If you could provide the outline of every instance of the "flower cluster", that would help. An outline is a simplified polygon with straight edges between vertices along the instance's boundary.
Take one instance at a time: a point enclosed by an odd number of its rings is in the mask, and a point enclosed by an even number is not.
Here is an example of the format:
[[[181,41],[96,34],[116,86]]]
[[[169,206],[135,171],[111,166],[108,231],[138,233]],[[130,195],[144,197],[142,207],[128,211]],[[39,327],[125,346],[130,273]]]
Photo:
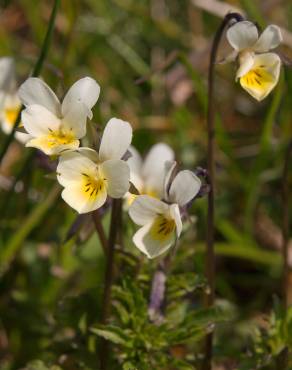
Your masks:
[[[98,151],[88,147],[81,147],[81,139],[86,136],[87,120],[93,118],[92,109],[99,97],[100,87],[92,78],[86,77],[76,82],[68,91],[61,103],[55,94],[47,84],[38,78],[30,78],[21,85],[18,92],[19,99],[25,107],[21,117],[26,134],[26,146],[36,148],[52,158],[58,158],[57,173],[57,180],[63,186],[62,197],[67,204],[81,214],[95,211],[104,205],[109,197],[114,198],[125,198],[126,207],[129,211],[130,216],[135,223],[142,226],[133,237],[134,244],[150,258],[158,256],[172,246],[180,235],[182,230],[182,222],[181,211],[197,194],[201,185],[199,178],[190,171],[181,171],[174,177],[174,152],[168,145],[161,143],[156,144],[149,152],[144,162],[136,149],[131,145],[132,137],[132,128],[129,123],[116,118],[110,119],[102,134]],[[131,182],[140,195],[129,192]]]
[[[47,155],[58,159],[57,172],[57,180],[63,186],[62,199],[80,214],[95,211],[104,205],[109,198],[125,198],[125,206],[132,220],[141,227],[134,235],[133,242],[149,258],[157,257],[175,244],[182,231],[182,216],[186,211],[186,206],[194,199],[201,189],[201,181],[193,172],[184,170],[177,173],[173,150],[167,145],[162,143],[156,144],[149,152],[144,162],[136,149],[131,145],[132,137],[132,128],[129,123],[116,118],[110,119],[103,132],[98,150],[82,146],[82,139],[86,136],[87,122],[93,118],[92,109],[99,98],[100,88],[96,81],[88,76],[74,83],[61,102],[47,84],[38,78],[29,78],[20,87],[18,91],[12,58],[1,58],[0,63],[0,119],[3,131],[7,133],[11,132],[22,105],[26,108],[21,113],[21,120],[25,133],[16,132],[17,137],[29,147],[37,148]],[[231,26],[227,32],[227,38],[234,51],[226,60],[237,60],[239,64],[236,76],[243,88],[258,100],[264,99],[271,91],[279,80],[281,61],[278,55],[269,51],[279,45],[282,39],[280,29],[273,25],[267,27],[259,38],[257,27],[252,22],[240,21]]]

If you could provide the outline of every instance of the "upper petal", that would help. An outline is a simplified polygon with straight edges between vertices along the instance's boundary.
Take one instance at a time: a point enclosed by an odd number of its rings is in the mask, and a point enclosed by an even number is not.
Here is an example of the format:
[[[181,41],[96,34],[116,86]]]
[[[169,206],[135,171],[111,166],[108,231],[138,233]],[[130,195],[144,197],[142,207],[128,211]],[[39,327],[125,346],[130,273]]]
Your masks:
[[[171,202],[176,203],[181,206],[185,205],[196,196],[199,191],[201,186],[201,182],[199,178],[189,170],[185,170],[179,172],[174,179],[171,185],[169,193],[169,198]]]
[[[61,113],[61,109],[59,101],[56,95],[46,83],[39,78],[31,77],[26,80],[20,87],[18,93],[20,99],[25,106],[27,106],[35,104],[43,106],[57,116],[60,117]]]
[[[132,128],[129,123],[116,118],[112,118],[107,124],[104,130],[101,141],[99,152],[100,160],[103,161],[111,159],[121,159],[128,149],[130,145],[132,138]]]
[[[253,49],[257,52],[266,52],[277,47],[282,41],[283,40],[280,28],[278,26],[274,25],[269,25],[263,32],[260,36]]]
[[[123,197],[128,190],[130,185],[129,183],[130,175],[130,170],[128,165],[125,161],[121,160],[109,160],[101,163],[101,172],[106,180],[107,182],[107,190],[109,195],[113,198],[119,198]]]
[[[162,143],[158,143],[151,148],[147,156],[146,156],[144,164],[142,170],[142,175],[145,182],[145,186],[150,189],[155,193],[157,193],[157,197],[163,197],[163,189],[165,174],[165,163],[169,161],[174,161],[174,152],[171,147],[166,144]]]
[[[30,105],[24,110],[22,112],[21,120],[23,124],[26,131],[34,137],[43,136],[41,135],[46,135],[51,131],[55,131],[59,129],[61,123],[60,119],[55,116],[51,111],[47,110],[44,106],[34,104]]]
[[[81,79],[74,83],[65,96],[62,105],[62,114],[65,116],[71,108],[72,105],[75,105],[76,101],[84,104],[88,108],[87,113],[90,119],[92,116],[91,109],[96,103],[98,99],[100,92],[100,87],[95,80],[89,77],[86,77]]]
[[[79,101],[75,101],[73,105],[73,103],[67,108],[69,108],[66,112],[63,119],[62,120],[62,128],[63,128],[67,131],[72,131],[77,138],[81,138],[85,136],[86,134],[86,126],[88,113],[88,109],[83,103]]]
[[[136,198],[132,204],[129,209],[129,214],[131,218],[136,224],[141,225],[145,225],[150,222],[159,214],[163,214],[167,212],[169,208],[167,204],[155,198],[151,197],[147,195],[141,195]]]
[[[235,50],[240,51],[246,48],[250,48],[254,46],[258,39],[258,32],[256,27],[252,22],[246,21],[242,21],[236,23],[227,30],[226,36],[230,44]]]

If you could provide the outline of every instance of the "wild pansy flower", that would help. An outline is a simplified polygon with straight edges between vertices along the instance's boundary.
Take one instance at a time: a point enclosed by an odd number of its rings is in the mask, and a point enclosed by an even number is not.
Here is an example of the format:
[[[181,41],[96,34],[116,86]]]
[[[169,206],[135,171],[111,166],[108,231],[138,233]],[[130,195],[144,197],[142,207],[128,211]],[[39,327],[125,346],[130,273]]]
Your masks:
[[[235,79],[239,79],[241,86],[252,96],[259,101],[263,100],[271,91],[275,86],[279,80],[281,63],[280,57],[275,53],[268,52],[276,47],[281,43],[282,39],[280,28],[275,25],[268,26],[259,37],[257,27],[252,23],[248,21],[242,21],[236,23],[228,29],[226,36],[231,46],[234,48],[233,59],[238,58],[239,66]]]
[[[181,234],[182,226],[181,209],[197,195],[201,186],[201,182],[199,178],[189,170],[180,171],[174,178],[173,181],[170,181],[174,169],[173,165],[165,178],[164,195],[164,199],[160,200],[146,195],[139,195],[132,204],[129,209],[129,214],[131,218],[138,226],[143,226],[134,234],[133,241],[137,248],[145,254],[149,258],[154,258],[162,254],[174,244]]]
[[[159,199],[163,197],[163,190],[165,163],[174,160],[174,152],[169,146],[163,143],[156,143],[150,150],[146,156],[144,162],[136,149],[132,146],[128,149],[132,156],[129,158],[127,162],[130,168],[130,180],[134,185],[140,194],[146,194],[155,197]],[[129,205],[132,203],[136,196],[129,193],[125,196]]]
[[[1,127],[4,133],[9,134],[13,128],[21,107],[21,103],[17,93],[17,85],[15,69],[15,64],[13,59],[9,57],[0,58],[0,117]],[[23,143],[27,140],[26,135],[20,132],[16,132],[15,135],[16,139]]]
[[[127,163],[121,159],[127,151],[132,139],[132,129],[129,123],[115,118],[112,118],[107,124],[103,133],[98,154],[94,149],[86,148],[80,148],[76,151],[69,151],[61,155],[57,169],[57,176],[59,183],[65,188],[62,192],[62,198],[73,208],[79,213],[85,213],[93,211],[101,207],[105,202],[108,195],[113,198],[119,198],[123,197],[129,188],[130,171]]]
[[[26,108],[22,113],[22,122],[26,131],[33,137],[26,143],[26,146],[38,148],[48,155],[58,155],[66,150],[79,148],[79,139],[83,138],[86,134],[86,126],[87,118],[92,119],[92,108],[95,104],[99,96],[100,88],[96,81],[89,77],[85,77],[74,83],[65,96],[61,104],[56,95],[47,84],[38,78],[29,78],[22,84],[19,90],[19,97]]]

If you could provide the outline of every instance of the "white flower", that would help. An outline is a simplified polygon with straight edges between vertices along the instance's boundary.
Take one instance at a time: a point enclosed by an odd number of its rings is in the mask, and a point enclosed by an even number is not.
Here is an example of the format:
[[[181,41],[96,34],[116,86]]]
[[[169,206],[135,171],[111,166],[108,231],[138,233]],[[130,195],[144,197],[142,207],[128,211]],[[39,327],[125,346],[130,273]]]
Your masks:
[[[62,198],[73,208],[79,213],[85,213],[93,211],[101,207],[105,202],[108,195],[114,198],[119,198],[123,197],[129,188],[130,169],[127,163],[121,159],[128,149],[132,138],[132,129],[129,123],[123,121],[112,117],[106,126],[100,143],[99,153],[89,148],[80,148],[76,151],[69,151],[61,155],[57,169],[57,177],[59,182],[64,188],[62,194]]]
[[[21,107],[21,103],[18,97],[17,92],[17,86],[15,68],[14,60],[9,57],[0,58],[0,119],[1,127],[4,133],[9,134],[12,130],[15,122],[19,113]],[[15,135],[16,139],[23,143],[26,142],[26,135],[20,132],[16,132]]]
[[[138,225],[142,226],[136,233],[133,238],[134,244],[149,258],[155,258],[163,253],[172,246],[180,235],[182,230],[182,223],[180,211],[180,207],[183,207],[196,196],[200,189],[201,185],[200,179],[190,171],[186,170],[179,172],[175,177],[168,190],[168,179],[171,177],[173,166],[166,177],[165,188],[165,202],[146,195],[139,195],[132,204],[129,210],[129,214],[132,220]]]
[[[37,78],[29,78],[22,84],[19,90],[19,97],[26,108],[22,113],[22,122],[25,129],[32,137],[27,143],[26,146],[38,148],[48,155],[57,155],[66,150],[71,149],[75,149],[79,147],[79,140],[86,135],[86,127],[87,117],[92,119],[92,108],[95,104],[99,96],[100,88],[96,81],[89,77],[85,77],[74,83],[65,96],[61,105],[55,94],[46,83]]]
[[[280,74],[281,61],[279,56],[275,53],[271,53],[268,51],[275,48],[281,43],[282,39],[280,28],[275,25],[268,26],[259,37],[257,28],[253,23],[246,21],[242,21],[235,24],[228,29],[227,34],[227,38],[230,44],[235,49],[234,57],[238,57],[239,67],[236,76],[240,81],[241,86],[258,101],[262,100],[268,95],[278,82]]]
[[[129,150],[132,155],[127,162],[130,168],[130,180],[136,187],[140,194],[146,194],[155,197],[159,199],[163,197],[163,191],[165,163],[174,160],[174,152],[169,146],[163,143],[158,143],[152,147],[145,158],[144,162],[136,149],[132,145]],[[127,196],[127,201],[129,206],[135,198],[135,195],[128,193]]]

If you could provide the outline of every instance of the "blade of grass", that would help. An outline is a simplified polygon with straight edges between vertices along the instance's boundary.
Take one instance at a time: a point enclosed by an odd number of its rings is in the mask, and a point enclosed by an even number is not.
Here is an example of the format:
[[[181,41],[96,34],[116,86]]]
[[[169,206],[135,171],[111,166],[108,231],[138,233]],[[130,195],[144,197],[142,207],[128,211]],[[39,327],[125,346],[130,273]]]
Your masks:
[[[47,211],[48,211],[55,201],[60,193],[61,189],[59,184],[55,184],[49,192],[44,200],[37,205],[31,212],[27,217],[23,223],[10,239],[4,247],[0,252],[0,274],[3,274],[7,269],[24,242],[27,237],[34,228],[39,225]]]

